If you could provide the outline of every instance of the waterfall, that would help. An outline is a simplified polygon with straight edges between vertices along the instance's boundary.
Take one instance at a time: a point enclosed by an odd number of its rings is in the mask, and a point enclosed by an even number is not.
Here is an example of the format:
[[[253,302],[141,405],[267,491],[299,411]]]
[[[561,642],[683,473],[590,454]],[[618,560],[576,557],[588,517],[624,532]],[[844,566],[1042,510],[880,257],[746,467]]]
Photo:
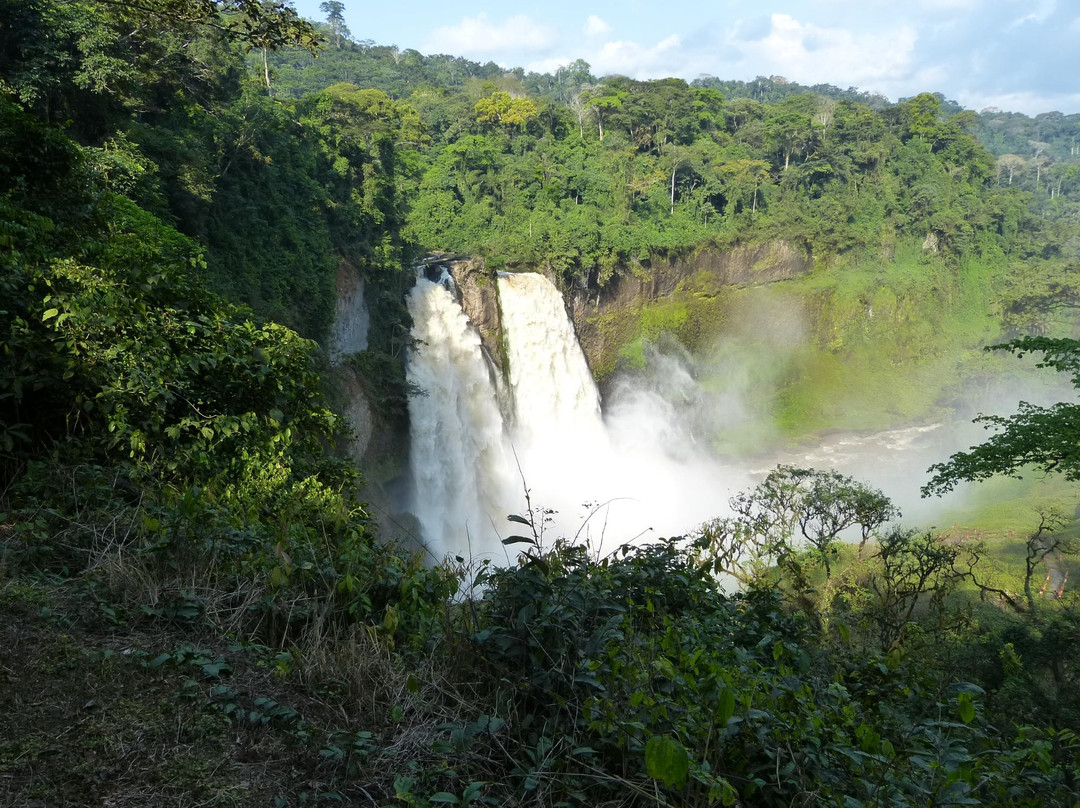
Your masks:
[[[534,503],[557,511],[550,526],[554,535],[588,543],[595,551],[608,552],[624,542],[686,533],[704,520],[726,511],[726,500],[744,476],[724,466],[694,441],[687,420],[668,399],[630,384],[617,384],[602,417],[598,391],[557,288],[541,274],[502,274],[499,279],[500,303],[514,409],[512,439]],[[665,371],[664,392],[682,392],[696,384],[674,360]]]
[[[437,560],[451,552],[476,559],[490,554],[498,563],[506,560],[492,521],[501,529],[513,501],[506,493],[515,473],[508,447],[491,368],[482,353],[479,335],[470,324],[453,293],[453,281],[445,270],[438,283],[420,276],[407,301],[414,322],[413,335],[418,342],[408,359],[407,379],[423,393],[410,397],[409,412],[412,427],[410,465],[414,489],[411,511],[419,520],[427,547]]]
[[[482,352],[480,338],[457,302],[452,278],[444,271],[438,283],[421,276],[408,301],[418,347],[409,357],[408,379],[426,394],[411,397],[412,446],[410,461],[415,493],[412,507],[429,548],[437,559],[450,552],[475,557],[486,555],[501,563],[508,558],[499,540],[511,531],[505,516],[524,512],[525,487],[529,495],[537,530],[545,533],[545,542],[564,537],[605,550],[641,536],[675,535],[716,514],[729,493],[715,464],[683,449],[676,458],[670,450],[688,443],[675,437],[678,418],[667,408],[659,414],[654,399],[614,400],[611,425],[605,425],[597,389],[558,290],[545,276],[531,273],[501,274],[498,284],[508,379],[504,421],[493,370]]]
[[[921,468],[944,456],[940,444],[915,451],[927,427],[881,433],[889,445],[866,452],[839,451],[848,445],[862,447],[866,439],[827,442],[817,454],[796,453],[739,460],[717,458],[709,443],[710,425],[727,419],[746,420],[745,405],[728,401],[700,384],[690,356],[652,356],[646,373],[613,383],[602,415],[599,396],[558,289],[540,274],[500,274],[498,288],[508,375],[504,381],[484,356],[479,335],[459,305],[451,276],[444,270],[438,283],[421,277],[408,300],[418,346],[409,356],[408,380],[425,394],[411,397],[413,502],[410,509],[419,520],[425,541],[437,560],[450,553],[504,563],[509,557],[499,538],[514,532],[529,532],[507,523],[507,514],[525,514],[523,484],[547,547],[555,537],[589,543],[593,549],[607,553],[624,542],[686,533],[707,519],[725,513],[730,495],[749,488],[775,462],[825,464],[896,491],[896,486],[876,481],[882,466],[896,467],[903,456]],[[692,427],[703,424],[699,440]]]
[[[531,273],[505,274],[499,276],[499,297],[515,416],[515,438],[530,443],[577,445],[580,449],[595,448],[605,440],[599,394],[558,290],[545,276]]]

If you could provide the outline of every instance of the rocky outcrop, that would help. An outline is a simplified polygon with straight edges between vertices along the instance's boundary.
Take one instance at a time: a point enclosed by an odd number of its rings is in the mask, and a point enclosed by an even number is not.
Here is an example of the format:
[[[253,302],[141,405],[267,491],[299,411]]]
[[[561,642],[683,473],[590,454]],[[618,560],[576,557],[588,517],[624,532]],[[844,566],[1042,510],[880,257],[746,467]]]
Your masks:
[[[483,258],[466,258],[448,261],[444,264],[449,267],[459,291],[462,308],[480,335],[482,344],[497,367],[505,369],[505,357],[501,339],[501,324],[498,297],[498,287],[496,273],[486,268]]]
[[[364,296],[365,292],[365,283],[356,268],[343,261],[339,267],[336,279],[337,294],[334,323],[332,327],[329,345],[329,355],[332,364],[338,365],[348,356],[367,349],[370,320]]]
[[[623,346],[637,337],[641,310],[651,304],[670,299],[686,298],[696,310],[697,319],[717,319],[715,299],[726,290],[790,279],[809,272],[813,265],[812,257],[807,249],[778,240],[759,245],[743,246],[725,250],[703,249],[687,256],[623,268],[601,289],[576,289],[568,297],[567,304],[580,342],[595,376],[600,380],[614,370],[617,355]],[[480,334],[483,346],[497,367],[506,370],[502,341],[497,276],[480,258],[436,254],[426,259],[431,279],[436,280],[443,267],[448,268],[455,282],[463,309]]]
[[[584,319],[616,309],[635,307],[673,294],[690,281],[702,288],[762,284],[793,278],[809,272],[812,267],[812,258],[806,250],[797,248],[784,241],[774,241],[761,245],[737,247],[729,250],[704,249],[688,257],[665,261],[654,260],[647,266],[639,265],[616,274],[603,289],[576,292],[572,300],[575,323],[580,325]]]
[[[726,250],[702,249],[689,256],[666,260],[653,260],[647,266],[639,265],[619,271],[602,289],[578,289],[571,295],[570,308],[579,339],[597,379],[601,380],[614,370],[618,352],[625,344],[638,336],[640,313],[645,307],[662,300],[683,300],[697,321],[699,330],[709,330],[716,325],[716,299],[732,288],[772,283],[796,277],[810,271],[814,265],[809,250],[778,240],[759,245],[741,246]]]
[[[349,456],[359,468],[365,468],[367,464],[367,451],[372,442],[375,420],[371,405],[368,400],[358,374],[350,367],[342,368],[342,381],[345,393],[342,413],[347,421],[352,432],[348,442],[347,451]]]

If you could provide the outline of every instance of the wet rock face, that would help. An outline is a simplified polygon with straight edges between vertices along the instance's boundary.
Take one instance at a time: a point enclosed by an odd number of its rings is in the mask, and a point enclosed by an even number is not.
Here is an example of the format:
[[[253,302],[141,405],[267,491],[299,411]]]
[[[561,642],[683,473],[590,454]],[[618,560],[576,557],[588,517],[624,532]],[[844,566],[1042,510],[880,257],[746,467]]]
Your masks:
[[[356,371],[350,367],[342,369],[343,381],[347,394],[347,403],[342,414],[345,416],[352,434],[347,446],[349,456],[359,468],[363,468],[368,460],[365,456],[372,443],[375,421],[371,407]]]
[[[573,304],[575,322],[581,325],[580,318],[601,314],[609,310],[629,307],[657,300],[675,293],[686,281],[693,279],[697,285],[726,286],[755,285],[790,279],[806,273],[812,269],[813,261],[809,252],[784,241],[774,241],[761,245],[737,247],[729,250],[702,250],[689,257],[663,261],[653,261],[648,268],[639,267],[621,271],[603,289],[575,293]]]
[[[338,365],[348,356],[367,349],[370,319],[365,300],[365,285],[357,270],[343,261],[339,268],[336,280],[337,292],[334,323],[331,332],[329,347],[329,353],[332,364]]]
[[[447,262],[458,289],[462,307],[470,321],[479,332],[483,346],[497,366],[505,370],[506,365],[501,339],[501,323],[498,298],[498,290],[495,273],[487,269],[483,260],[478,257]]]
[[[696,305],[707,307],[722,294],[725,288],[763,285],[796,277],[810,271],[814,265],[810,251],[779,240],[760,245],[744,246],[726,250],[704,249],[688,257],[652,261],[648,267],[639,265],[623,269],[601,289],[578,289],[571,296],[570,307],[577,334],[595,374],[600,380],[613,370],[615,356],[622,345],[637,337],[637,312],[645,306],[668,298],[693,297]]]

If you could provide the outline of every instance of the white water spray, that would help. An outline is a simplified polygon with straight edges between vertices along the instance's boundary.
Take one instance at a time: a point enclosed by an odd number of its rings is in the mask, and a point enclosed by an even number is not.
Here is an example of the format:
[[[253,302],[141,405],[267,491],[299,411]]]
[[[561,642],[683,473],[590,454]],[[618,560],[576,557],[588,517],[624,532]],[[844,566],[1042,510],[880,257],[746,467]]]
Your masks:
[[[731,472],[693,448],[688,435],[674,435],[679,428],[669,409],[657,413],[655,396],[614,402],[606,424],[600,413],[600,397],[557,288],[543,275],[522,273],[499,277],[502,321],[515,414],[513,441],[534,504],[559,511],[553,526],[557,535],[589,541],[593,547],[605,552],[627,541],[683,533],[723,510],[736,482]]]
[[[503,330],[509,365],[509,376],[515,411],[515,436],[532,444],[578,445],[582,450],[594,449],[605,441],[599,394],[558,290],[545,276],[531,273],[501,274],[498,283]]]
[[[501,515],[504,520],[511,499],[506,492],[514,472],[491,371],[481,349],[480,339],[453,295],[453,281],[445,271],[437,284],[421,277],[410,294],[407,305],[414,322],[413,335],[419,343],[408,359],[407,379],[424,393],[410,397],[409,412],[412,426],[410,464],[414,487],[411,510],[419,520],[427,547],[437,560],[452,551],[476,559],[490,555],[498,563],[506,559],[492,520]]]
[[[411,464],[416,493],[413,509],[433,554],[488,555],[499,564],[508,558],[499,538],[517,530],[505,520],[509,513],[524,513],[524,484],[535,508],[555,510],[545,536],[585,541],[604,553],[628,541],[684,534],[711,517],[725,514],[732,494],[750,488],[776,461],[832,467],[882,486],[893,496],[896,487],[858,468],[860,452],[823,451],[794,453],[747,461],[724,461],[713,455],[707,439],[714,423],[742,423],[748,413],[703,390],[685,356],[652,357],[648,377],[615,384],[602,418],[599,396],[558,290],[541,274],[500,275],[499,288],[504,343],[508,359],[507,424],[499,407],[493,370],[483,355],[480,340],[451,292],[452,282],[445,272],[441,285],[421,279],[409,300],[416,338],[423,343],[409,361],[409,380],[428,394],[410,401],[413,435]],[[945,456],[933,430],[923,428],[883,434],[887,446],[859,439],[876,456],[911,455],[920,469]],[[918,480],[917,471],[905,468],[904,476]],[[695,438],[695,424],[701,427],[702,441]]]

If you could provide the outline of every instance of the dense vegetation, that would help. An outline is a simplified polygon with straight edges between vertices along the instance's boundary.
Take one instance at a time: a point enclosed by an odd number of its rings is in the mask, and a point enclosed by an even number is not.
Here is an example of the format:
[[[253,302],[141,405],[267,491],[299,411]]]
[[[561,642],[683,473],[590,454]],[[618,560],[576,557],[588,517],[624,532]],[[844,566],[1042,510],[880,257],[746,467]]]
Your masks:
[[[881,251],[909,237],[958,283],[978,257],[1025,269],[1006,299],[1020,328],[1070,293],[1059,267],[1070,258],[1071,185],[1009,184],[968,131],[973,124],[928,94],[880,112],[855,93],[832,104],[798,92],[738,102],[705,83],[596,81],[580,63],[552,77],[503,75],[447,57],[395,58],[330,26],[325,65],[367,65],[325,82],[299,69],[290,85],[278,45],[310,41],[311,29],[283,7],[236,0],[122,2],[14,0],[0,14],[0,796],[4,805],[763,805],[1074,805],[1078,786],[1080,625],[1072,598],[1041,597],[1036,584],[1064,575],[1075,540],[1048,508],[1014,542],[1021,564],[992,563],[983,544],[886,526],[895,509],[881,494],[841,475],[782,466],[692,537],[621,549],[603,560],[548,536],[541,508],[515,515],[517,564],[497,570],[454,559],[433,566],[380,540],[359,497],[357,472],[333,454],[342,426],[324,400],[321,351],[342,263],[367,279],[375,319],[372,348],[359,364],[390,378],[406,338],[402,300],[415,247],[482,248],[493,261],[549,263],[577,283],[601,283],[623,263],[700,245],[782,237],[834,256]],[[1043,444],[1028,409],[1010,425],[1047,463],[1073,474],[1076,463]],[[1002,454],[941,468],[939,482],[1015,469]],[[1076,372],[1069,344],[1042,340],[1018,348],[1043,351],[1053,369]],[[1071,441],[1072,410],[1057,408],[1056,435]],[[724,594],[723,575],[743,582],[738,594]],[[858,546],[839,541],[845,529],[859,532]],[[244,48],[259,70],[246,76]]]
[[[815,256],[828,257],[855,250],[888,256],[905,237],[952,256],[1021,257],[1058,249],[1067,238],[1058,223],[1075,223],[1080,191],[1075,143],[1076,116],[1046,115],[1034,120],[990,111],[978,116],[929,93],[890,106],[880,98],[827,86],[807,88],[776,77],[748,83],[702,78],[690,85],[680,80],[636,81],[616,76],[596,79],[581,60],[546,76],[517,71],[501,74],[492,66],[343,40],[318,59],[285,53],[271,62],[279,68],[274,92],[293,94],[332,80],[369,82],[408,102],[421,114],[433,138],[410,219],[410,231],[421,244],[478,253],[512,264],[550,265],[578,283],[604,283],[617,266],[648,261],[658,254],[781,237],[811,245]],[[975,136],[994,133],[991,155]]]

